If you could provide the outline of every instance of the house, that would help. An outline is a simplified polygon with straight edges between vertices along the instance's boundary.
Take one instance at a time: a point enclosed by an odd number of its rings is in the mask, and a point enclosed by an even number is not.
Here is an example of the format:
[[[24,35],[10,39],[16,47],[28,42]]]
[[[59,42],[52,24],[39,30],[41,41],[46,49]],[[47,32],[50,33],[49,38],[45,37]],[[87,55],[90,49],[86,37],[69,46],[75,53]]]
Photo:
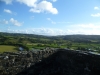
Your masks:
[[[24,50],[24,48],[20,47],[19,46],[19,50],[22,51]]]

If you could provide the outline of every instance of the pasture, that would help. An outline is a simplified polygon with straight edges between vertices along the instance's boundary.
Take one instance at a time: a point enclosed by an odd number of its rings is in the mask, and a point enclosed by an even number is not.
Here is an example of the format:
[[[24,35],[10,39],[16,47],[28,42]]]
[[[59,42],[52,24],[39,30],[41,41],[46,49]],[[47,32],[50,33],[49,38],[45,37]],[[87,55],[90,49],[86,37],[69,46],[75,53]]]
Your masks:
[[[4,45],[0,45],[0,53],[7,52],[14,52],[18,51],[18,48],[14,46]]]

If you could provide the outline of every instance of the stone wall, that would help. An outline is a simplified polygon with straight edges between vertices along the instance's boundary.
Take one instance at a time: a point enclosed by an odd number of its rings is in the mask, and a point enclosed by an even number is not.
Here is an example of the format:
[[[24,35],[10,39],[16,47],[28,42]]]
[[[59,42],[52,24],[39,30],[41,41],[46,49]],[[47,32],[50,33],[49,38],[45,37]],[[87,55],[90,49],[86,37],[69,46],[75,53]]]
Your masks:
[[[41,62],[41,60],[47,57],[55,52],[55,49],[50,49],[52,48],[48,49],[47,49],[35,51],[23,51],[12,53],[14,52],[6,52],[2,54],[0,54],[0,75],[15,75],[20,72],[28,68],[38,62]]]
[[[88,53],[82,52],[80,50],[80,52],[68,50],[63,49],[61,50],[60,48],[59,50],[47,58],[38,63],[37,63],[33,66],[32,66],[29,68],[25,70],[18,74],[19,75],[100,75],[100,56]]]
[[[47,49],[35,51],[25,51],[14,53],[6,52],[2,54],[0,54],[0,75],[100,75],[100,56],[98,55],[93,54],[86,52],[79,51],[75,51],[64,49],[55,49],[47,48]]]

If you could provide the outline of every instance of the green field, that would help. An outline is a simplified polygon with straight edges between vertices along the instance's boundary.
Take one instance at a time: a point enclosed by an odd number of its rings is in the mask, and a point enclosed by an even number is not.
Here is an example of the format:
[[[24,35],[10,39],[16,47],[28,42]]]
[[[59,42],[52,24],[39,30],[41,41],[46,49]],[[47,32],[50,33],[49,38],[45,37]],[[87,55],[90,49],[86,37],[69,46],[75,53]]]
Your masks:
[[[0,45],[0,53],[7,52],[17,52],[18,50],[18,48],[14,46],[4,45]]]

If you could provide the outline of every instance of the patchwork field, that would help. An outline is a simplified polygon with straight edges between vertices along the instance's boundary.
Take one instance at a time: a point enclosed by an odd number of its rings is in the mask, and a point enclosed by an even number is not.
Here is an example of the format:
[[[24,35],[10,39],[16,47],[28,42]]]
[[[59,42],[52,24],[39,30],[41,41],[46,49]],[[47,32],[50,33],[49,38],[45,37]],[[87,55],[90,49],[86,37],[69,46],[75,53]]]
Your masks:
[[[0,53],[7,52],[14,52],[18,51],[18,48],[14,46],[4,45],[0,45]]]

